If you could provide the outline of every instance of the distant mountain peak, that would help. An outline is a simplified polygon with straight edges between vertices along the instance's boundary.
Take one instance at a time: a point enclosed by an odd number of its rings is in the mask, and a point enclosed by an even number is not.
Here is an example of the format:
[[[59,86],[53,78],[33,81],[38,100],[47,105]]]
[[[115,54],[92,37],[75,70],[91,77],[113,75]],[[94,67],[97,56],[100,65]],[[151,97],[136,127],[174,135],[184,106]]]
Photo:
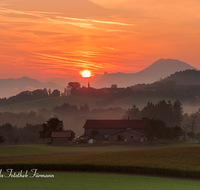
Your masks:
[[[141,83],[152,83],[168,76],[176,72],[182,71],[190,69],[191,70],[198,70],[198,69],[182,61],[175,59],[169,59],[171,58],[165,59],[161,58],[143,70],[137,73],[126,74],[124,73],[115,73],[109,74],[105,72],[103,76],[97,81],[95,85],[98,87],[108,87],[113,84],[117,84],[120,87],[125,87],[130,86]]]

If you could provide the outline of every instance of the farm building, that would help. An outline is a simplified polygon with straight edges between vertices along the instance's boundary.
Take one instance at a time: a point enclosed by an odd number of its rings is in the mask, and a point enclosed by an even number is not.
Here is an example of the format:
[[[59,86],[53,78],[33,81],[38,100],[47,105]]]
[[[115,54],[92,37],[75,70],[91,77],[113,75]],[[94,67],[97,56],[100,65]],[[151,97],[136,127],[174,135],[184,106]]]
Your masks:
[[[62,131],[56,132],[52,132],[52,137],[51,135],[52,139],[52,145],[68,145],[70,144],[70,140],[71,134],[72,134],[70,130],[68,131]]]
[[[85,131],[84,136],[88,136],[92,134],[90,133],[95,130],[96,131],[98,131],[99,135],[105,138],[108,138],[108,140],[116,140],[120,141],[127,138],[131,140],[135,139],[139,140],[139,136],[140,137],[142,138],[145,128],[149,123],[149,121],[145,120],[131,120],[127,119],[129,120],[87,120],[83,128],[84,128]]]

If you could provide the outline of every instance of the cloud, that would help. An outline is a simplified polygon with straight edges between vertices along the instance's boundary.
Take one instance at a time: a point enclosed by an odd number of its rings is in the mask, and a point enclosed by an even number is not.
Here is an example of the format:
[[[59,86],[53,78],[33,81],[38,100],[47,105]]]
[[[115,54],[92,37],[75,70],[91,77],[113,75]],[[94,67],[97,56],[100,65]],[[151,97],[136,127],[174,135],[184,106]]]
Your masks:
[[[90,61],[76,58],[65,57],[61,56],[51,55],[39,53],[35,53],[35,55],[45,59],[56,60],[63,63],[62,64],[61,66],[59,63],[59,67],[64,67],[68,66],[75,67],[87,67],[92,68],[92,67],[96,68],[100,68],[101,66],[101,64],[97,64]]]
[[[113,8],[120,7],[118,6],[122,4],[127,1],[125,0],[108,0],[110,1],[106,0],[90,0],[93,2],[106,8]]]
[[[108,21],[97,20],[91,19],[83,19],[77,18],[65,17],[57,16],[57,18],[65,19],[69,20],[73,20],[86,22],[90,22],[104,24],[118,25],[125,26],[134,26],[134,24],[130,24],[118,22]]]

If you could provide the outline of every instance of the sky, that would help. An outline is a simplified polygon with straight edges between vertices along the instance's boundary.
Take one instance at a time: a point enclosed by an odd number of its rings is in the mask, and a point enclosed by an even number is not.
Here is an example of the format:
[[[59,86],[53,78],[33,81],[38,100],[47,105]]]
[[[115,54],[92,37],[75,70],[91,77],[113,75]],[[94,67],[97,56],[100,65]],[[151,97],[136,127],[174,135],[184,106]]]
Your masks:
[[[93,75],[97,74],[121,72],[128,73],[134,73],[144,69],[162,57],[163,58],[178,59],[200,69],[200,4],[200,0],[169,0],[165,1],[155,0],[52,0],[0,0],[0,58],[1,74],[0,78],[19,78],[25,76],[42,80],[56,77],[67,78],[74,76],[79,75],[82,70],[86,69],[91,71]]]

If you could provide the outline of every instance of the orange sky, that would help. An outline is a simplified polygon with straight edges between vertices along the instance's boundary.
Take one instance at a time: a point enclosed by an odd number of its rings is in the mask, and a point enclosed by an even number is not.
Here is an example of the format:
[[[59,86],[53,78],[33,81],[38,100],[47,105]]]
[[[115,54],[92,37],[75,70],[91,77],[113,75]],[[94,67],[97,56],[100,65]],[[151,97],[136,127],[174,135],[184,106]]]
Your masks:
[[[108,73],[121,72],[131,73],[140,71],[162,57],[176,59],[186,62],[199,69],[200,55],[199,51],[200,47],[200,1],[196,0],[170,0],[166,1],[154,0],[47,0],[0,0],[0,52],[1,78],[18,78],[24,76],[40,79],[40,80],[55,77],[69,78],[73,75],[78,75],[81,70],[87,69],[91,70],[93,74],[103,74],[106,70]]]

